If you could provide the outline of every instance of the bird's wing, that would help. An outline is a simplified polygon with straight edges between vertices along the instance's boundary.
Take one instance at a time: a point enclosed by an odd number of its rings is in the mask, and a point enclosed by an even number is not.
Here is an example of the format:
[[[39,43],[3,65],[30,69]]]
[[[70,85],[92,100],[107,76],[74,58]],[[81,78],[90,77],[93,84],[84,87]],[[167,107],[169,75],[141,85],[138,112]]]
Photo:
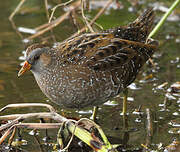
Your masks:
[[[110,38],[111,37],[113,37],[114,36],[108,33],[93,33],[91,34],[85,34],[78,36],[70,38],[59,44],[55,47],[55,50],[57,50],[57,54],[62,57],[62,61],[63,60],[66,62],[75,64],[81,62],[81,63],[85,61],[90,56],[94,55],[97,51],[99,47],[106,46],[109,44]]]
[[[113,38],[115,39],[111,39],[110,44],[106,46],[100,47],[99,47],[93,55],[89,56],[88,57],[88,58],[84,64],[89,67],[93,68],[96,70],[104,70],[108,69],[109,70],[113,69],[118,68],[126,64],[132,63],[133,62],[135,68],[141,67],[152,55],[155,51],[156,50],[156,46],[148,44],[126,40],[121,39],[117,38]]]
[[[86,34],[67,40],[60,45],[58,50],[60,50],[60,53],[64,62],[71,64],[78,64],[92,68],[96,70],[104,70],[108,69],[117,68],[129,63],[130,59],[135,64],[144,64],[150,57],[154,52],[156,50],[156,46],[154,45],[131,41],[118,38],[117,38],[112,34],[105,33],[101,33],[95,34],[97,33],[93,34]]]

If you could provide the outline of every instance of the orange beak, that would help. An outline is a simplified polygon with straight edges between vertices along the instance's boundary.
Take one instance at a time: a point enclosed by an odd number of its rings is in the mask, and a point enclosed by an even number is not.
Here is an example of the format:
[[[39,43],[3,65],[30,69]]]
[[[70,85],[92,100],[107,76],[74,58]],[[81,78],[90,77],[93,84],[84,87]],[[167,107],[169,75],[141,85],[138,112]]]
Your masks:
[[[31,64],[29,64],[26,60],[24,64],[18,73],[18,77],[19,77],[25,73],[25,72],[30,70],[31,66]]]

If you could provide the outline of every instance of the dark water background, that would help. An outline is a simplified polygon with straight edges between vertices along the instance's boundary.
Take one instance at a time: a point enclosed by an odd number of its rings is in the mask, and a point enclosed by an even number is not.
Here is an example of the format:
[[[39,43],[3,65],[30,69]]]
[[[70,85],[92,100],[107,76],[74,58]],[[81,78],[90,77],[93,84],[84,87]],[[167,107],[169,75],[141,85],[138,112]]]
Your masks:
[[[175,140],[180,141],[180,94],[171,95],[166,93],[168,88],[174,83],[180,80],[180,63],[179,59],[180,55],[180,7],[178,6],[172,16],[168,18],[168,19],[155,37],[159,41],[160,45],[158,52],[154,56],[153,61],[157,67],[153,67],[149,64],[145,65],[135,82],[137,88],[129,90],[129,97],[134,100],[128,101],[128,110],[129,114],[128,119],[128,132],[123,129],[121,111],[122,113],[122,98],[117,98],[116,100],[118,104],[114,105],[107,104],[101,106],[98,115],[98,123],[101,125],[107,136],[113,137],[112,143],[121,143],[124,150],[136,150],[144,148],[140,144],[148,144],[151,149],[157,150],[159,145],[163,147],[167,146]],[[17,103],[37,102],[44,103],[48,100],[42,93],[38,87],[30,71],[21,78],[17,78],[17,73],[20,68],[20,64],[22,61],[18,57],[23,56],[22,52],[25,48],[25,45],[12,26],[8,19],[8,17],[17,5],[19,1],[6,1],[0,0],[0,83],[0,108],[1,108],[8,104]],[[174,2],[173,0],[157,1],[152,0],[150,1],[139,1],[141,2],[138,6],[134,6],[127,1],[123,1],[119,9],[115,3],[96,22],[105,28],[103,29],[124,25],[133,20],[148,6],[154,5],[158,7],[157,11],[156,22],[159,21],[160,17],[164,14],[163,9],[168,7]],[[34,28],[42,24],[47,22],[43,1],[28,0],[24,5],[20,12],[13,18],[17,27],[21,27]],[[78,30],[72,25],[72,20],[67,19],[59,26],[55,28],[54,32],[57,41],[61,41],[67,38]],[[23,139],[27,140],[27,144],[21,147],[23,149],[34,152],[39,151],[39,147],[32,136],[28,134],[29,130],[22,134]],[[81,111],[68,111],[68,115],[76,117],[90,117],[92,108],[88,108]],[[153,133],[151,138],[147,136],[147,128],[146,109],[149,108],[151,113]],[[23,109],[16,109],[10,110],[3,114],[36,112],[37,111],[42,111],[45,109],[31,108],[25,108]],[[96,1],[92,8],[92,12],[86,14],[92,19],[99,10],[98,4],[103,5],[106,1],[103,3]],[[51,130],[49,135],[56,139],[57,130]],[[36,41],[42,41],[42,39],[50,35],[50,32],[34,40]],[[165,82],[169,83],[162,89],[157,89],[158,86]],[[141,115],[132,113],[141,106]],[[146,80],[142,81],[148,74],[153,74],[153,77]],[[56,16],[65,12],[61,9],[58,9]],[[165,96],[167,96],[167,100],[166,109],[164,104]],[[30,36],[27,34],[23,34],[23,38]],[[60,107],[53,105],[56,109],[60,110]],[[40,137],[44,136],[43,131],[42,130]],[[50,148],[46,146],[46,152]],[[44,143],[41,138],[40,139],[42,143]]]

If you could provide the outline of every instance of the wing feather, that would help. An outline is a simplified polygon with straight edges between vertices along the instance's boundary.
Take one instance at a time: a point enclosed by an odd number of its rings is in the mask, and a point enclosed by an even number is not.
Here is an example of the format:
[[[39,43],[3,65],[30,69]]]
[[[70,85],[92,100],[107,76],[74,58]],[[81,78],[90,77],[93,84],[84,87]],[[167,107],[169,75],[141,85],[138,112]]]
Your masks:
[[[95,69],[96,70],[109,70],[113,68],[118,68],[126,64],[131,64],[131,60],[132,60],[136,68],[137,68],[139,64],[142,65],[150,58],[154,51],[155,51],[156,47],[155,45],[138,42],[116,38],[113,34],[103,33],[96,33],[92,34],[86,34],[66,40],[65,42],[61,43],[60,48],[57,49],[62,57],[62,60],[70,64],[80,64],[80,65]]]
[[[134,67],[138,68],[140,63],[141,66],[140,67],[151,57],[156,48],[156,46],[148,44],[126,40],[115,38],[117,39],[112,39],[110,44],[103,49],[98,49],[94,55],[88,57],[88,58],[85,63],[88,67],[94,68],[96,70],[109,70],[114,68],[118,68],[126,64],[132,64],[131,59],[135,65]],[[112,52],[108,54],[107,52]]]

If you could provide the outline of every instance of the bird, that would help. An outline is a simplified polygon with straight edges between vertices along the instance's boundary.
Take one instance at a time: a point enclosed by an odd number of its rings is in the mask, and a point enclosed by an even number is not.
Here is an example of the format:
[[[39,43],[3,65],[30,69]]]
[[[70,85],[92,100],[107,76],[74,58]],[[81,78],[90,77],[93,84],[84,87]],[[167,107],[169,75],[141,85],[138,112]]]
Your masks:
[[[146,10],[134,21],[125,26],[122,26],[94,33],[86,33],[66,39],[62,42],[57,43],[57,45],[53,47],[38,43],[33,44],[26,49],[26,59],[23,66],[21,68],[18,73],[18,77],[19,77],[28,71],[32,72],[42,92],[53,102],[63,108],[75,108],[79,109],[91,106],[96,106],[101,105],[125,90],[136,78],[137,75],[148,59],[152,57],[153,53],[157,50],[157,44],[155,40],[147,38],[152,29],[155,15],[152,7]]]

